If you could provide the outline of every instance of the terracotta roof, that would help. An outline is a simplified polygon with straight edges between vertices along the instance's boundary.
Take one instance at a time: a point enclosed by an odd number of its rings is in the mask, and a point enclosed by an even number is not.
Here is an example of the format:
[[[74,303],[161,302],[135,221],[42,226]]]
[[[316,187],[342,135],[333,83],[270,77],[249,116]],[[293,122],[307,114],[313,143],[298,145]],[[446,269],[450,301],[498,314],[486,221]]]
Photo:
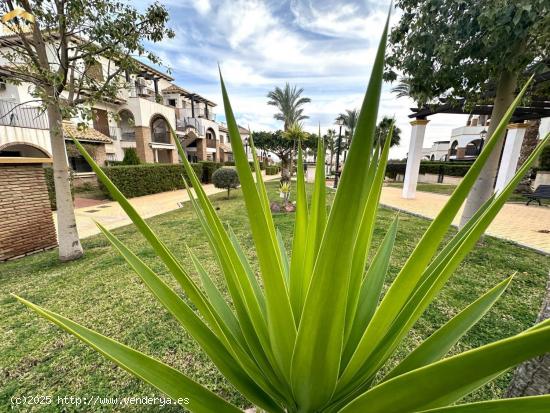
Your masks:
[[[228,153],[232,153],[232,148],[230,144],[222,143],[218,145],[224,152]]]
[[[177,85],[173,84],[162,90],[163,93],[178,93],[178,94],[186,96],[191,94],[190,92],[184,89]]]
[[[63,122],[63,129],[65,137],[70,139],[70,135],[74,136],[80,141],[100,143],[112,143],[112,141],[109,137],[98,131],[92,128],[88,128],[84,130],[79,130],[73,123]]]
[[[238,124],[239,132],[241,133],[250,134],[250,131],[247,129],[239,125]]]
[[[223,124],[219,124],[219,129],[220,131],[228,133],[230,131],[227,128],[227,126]]]

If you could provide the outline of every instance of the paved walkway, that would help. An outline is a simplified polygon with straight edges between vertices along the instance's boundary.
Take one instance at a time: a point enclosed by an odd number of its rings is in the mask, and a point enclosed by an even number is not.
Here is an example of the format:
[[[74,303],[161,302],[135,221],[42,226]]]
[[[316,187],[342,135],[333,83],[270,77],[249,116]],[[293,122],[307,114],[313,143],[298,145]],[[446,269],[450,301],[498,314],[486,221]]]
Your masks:
[[[488,228],[487,233],[493,236],[509,240],[524,246],[535,249],[546,254],[550,254],[550,207],[508,203],[506,203]],[[383,187],[381,201],[384,205],[430,218],[434,218],[446,202],[449,197],[446,195],[417,191],[416,199],[410,200],[401,198],[401,188]],[[462,208],[452,224],[457,225],[460,219]]]
[[[94,222],[94,220],[100,223],[108,229],[116,228],[130,224],[131,221],[117,202],[112,201],[97,205],[93,205],[75,209],[76,221],[80,239],[85,238],[99,233],[99,230]],[[129,199],[131,203],[138,212],[144,218],[148,218],[178,209],[177,203],[190,201],[186,190],[177,190],[175,191],[166,192],[133,198]],[[213,184],[202,185],[207,195],[210,195],[227,191],[224,189],[215,188]],[[263,175],[264,181],[278,179],[278,176],[274,175],[267,176]],[[54,211],[53,216],[57,229],[57,216]]]

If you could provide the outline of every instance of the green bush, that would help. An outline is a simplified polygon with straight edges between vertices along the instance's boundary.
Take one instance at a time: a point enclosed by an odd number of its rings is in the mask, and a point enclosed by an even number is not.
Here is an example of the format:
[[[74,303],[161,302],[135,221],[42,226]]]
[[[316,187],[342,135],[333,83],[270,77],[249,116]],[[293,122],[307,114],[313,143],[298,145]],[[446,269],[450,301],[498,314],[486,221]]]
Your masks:
[[[236,170],[232,168],[220,168],[213,172],[212,181],[215,187],[225,189],[227,190],[227,199],[230,195],[230,190],[233,188],[237,188],[239,184],[239,179],[238,174]]]
[[[127,148],[124,153],[124,156],[123,160],[121,164],[124,165],[137,165],[141,164],[141,161],[135,149],[133,148]]]
[[[52,212],[57,210],[55,193],[55,188],[53,176],[53,168],[49,167],[44,168],[45,178],[51,208]],[[74,189],[72,181],[73,181],[73,174],[74,174],[72,170],[70,170],[71,191],[74,200]]]
[[[442,162],[421,162],[420,167],[420,174],[441,174],[448,176],[462,177],[466,175],[471,165],[466,163]],[[397,175],[405,175],[406,163],[398,162],[400,163],[388,163],[386,169],[386,176],[391,179],[395,179]]]
[[[214,172],[214,171],[222,167],[222,164],[217,162],[209,161],[201,161],[198,163],[202,165],[202,175],[198,175],[203,183],[208,183],[212,182],[212,176]]]
[[[276,175],[278,173],[279,169],[277,166],[268,166],[265,168],[266,174],[267,175]]]
[[[131,165],[106,167],[102,168],[105,173],[121,191],[128,198],[152,194],[184,188],[184,184],[182,180],[183,175],[187,180],[187,175],[182,164],[143,164],[141,165]],[[202,176],[202,164],[191,164],[198,177]],[[105,187],[101,184],[100,186],[102,191],[106,196],[110,197],[109,193]]]
[[[235,162],[233,161],[227,161],[223,163],[225,164],[223,165],[228,166],[235,166]]]
[[[542,151],[542,152],[539,159],[539,165],[538,170],[545,171],[550,171],[550,145],[547,145]]]
[[[253,161],[249,161],[249,164],[252,172],[256,171],[255,170],[255,166]]]

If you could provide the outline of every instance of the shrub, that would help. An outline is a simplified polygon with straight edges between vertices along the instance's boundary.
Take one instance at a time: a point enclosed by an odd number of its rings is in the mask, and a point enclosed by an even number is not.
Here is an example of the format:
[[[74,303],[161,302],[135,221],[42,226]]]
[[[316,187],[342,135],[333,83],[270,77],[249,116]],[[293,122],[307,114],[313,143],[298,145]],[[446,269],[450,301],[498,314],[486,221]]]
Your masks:
[[[135,149],[133,148],[127,148],[124,153],[124,157],[121,163],[121,165],[137,165],[141,164],[141,161]]]
[[[249,161],[250,168],[253,173],[255,170],[255,166],[253,161]]]
[[[238,174],[236,170],[232,168],[218,168],[212,175],[212,182],[216,188],[227,189],[227,199],[230,195],[230,190],[233,188],[237,188],[239,184],[239,179]]]
[[[55,190],[55,186],[53,176],[53,167],[45,167],[44,170],[45,178],[51,210],[56,211],[57,210],[56,201]],[[70,170],[71,192],[74,200],[74,194],[75,190],[73,185],[74,171]]]
[[[542,152],[539,158],[539,165],[538,170],[543,171],[550,171],[550,145],[547,145],[542,151]]]
[[[223,163],[225,164],[223,165],[228,166],[235,166],[235,162],[233,161],[227,161]]]
[[[397,236],[397,216],[374,252],[371,243],[391,138],[386,139],[387,144],[374,155],[376,116],[360,114],[345,169],[327,218],[324,168],[317,168],[314,190],[308,207],[301,152],[295,189],[296,212],[292,254],[288,254],[269,211],[269,201],[263,181],[254,182],[242,145],[235,150],[244,198],[243,212],[247,212],[258,265],[252,265],[231,230],[225,227],[187,160],[183,160],[197,197],[191,202],[220,268],[205,267],[190,249],[188,266],[197,270],[199,283],[115,188],[79,142],[75,143],[164,264],[161,275],[142,259],[112,233],[100,225],[101,231],[159,301],[193,337],[220,371],[249,402],[268,412],[340,412],[399,413],[428,411],[495,412],[541,412],[548,408],[549,396],[531,397],[449,407],[515,365],[550,351],[550,323],[544,321],[514,336],[464,352],[456,344],[491,308],[512,281],[509,276],[444,324],[402,360],[392,359],[413,327],[490,224],[542,148],[542,144],[531,155],[505,189],[489,199],[464,227],[451,234],[448,230],[498,140],[489,138],[483,151],[397,273],[392,268],[390,286],[385,288],[392,251]],[[19,297],[20,301],[174,400],[190,396],[189,410],[197,412],[241,412],[238,408],[174,368]],[[374,115],[378,110],[384,65],[386,27],[371,73],[371,78],[362,107]],[[501,136],[527,88],[526,84],[493,133]],[[237,124],[222,80],[225,114],[229,127]],[[319,143],[317,161],[324,165],[324,147]],[[166,268],[178,282],[165,282]],[[231,299],[228,303],[221,291],[227,288]]]
[[[266,175],[276,175],[278,172],[279,168],[276,166],[267,166],[265,170],[266,170]]]
[[[450,162],[421,162],[419,172],[422,174],[441,174],[449,176],[464,177],[470,168],[471,164]],[[399,162],[397,163],[388,163],[386,170],[386,176],[394,180],[398,174],[403,175],[405,174],[406,167],[406,163]]]
[[[107,167],[102,168],[105,174],[120,190],[128,198],[152,194],[184,188],[184,184],[182,180],[182,175],[188,179],[187,173],[181,164],[143,164],[141,165],[131,165]],[[202,164],[192,164],[193,169],[198,176],[202,175]],[[110,193],[104,185],[100,183],[101,190],[110,198]]]
[[[212,176],[215,170],[216,170],[222,167],[222,164],[217,162],[209,161],[198,161],[200,162],[198,163],[202,165],[202,175],[199,175],[203,183],[208,183],[212,182]]]

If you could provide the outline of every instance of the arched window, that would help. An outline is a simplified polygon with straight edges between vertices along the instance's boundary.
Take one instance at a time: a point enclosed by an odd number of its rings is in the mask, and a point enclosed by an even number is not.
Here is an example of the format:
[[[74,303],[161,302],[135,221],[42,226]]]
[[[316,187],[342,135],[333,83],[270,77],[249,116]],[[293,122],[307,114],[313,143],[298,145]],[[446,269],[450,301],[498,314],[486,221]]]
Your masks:
[[[212,128],[208,128],[206,132],[206,139],[213,140],[215,141],[216,140],[216,136],[214,130]]]
[[[466,145],[465,155],[468,156],[478,156],[481,150],[482,140],[480,139],[476,139],[471,141]]]
[[[455,140],[452,144],[449,151],[449,155],[452,156],[456,156],[457,153],[458,141]]]
[[[151,124],[151,137],[153,142],[160,143],[170,143],[169,131],[168,124],[165,118],[161,116],[156,116],[153,120]]]

